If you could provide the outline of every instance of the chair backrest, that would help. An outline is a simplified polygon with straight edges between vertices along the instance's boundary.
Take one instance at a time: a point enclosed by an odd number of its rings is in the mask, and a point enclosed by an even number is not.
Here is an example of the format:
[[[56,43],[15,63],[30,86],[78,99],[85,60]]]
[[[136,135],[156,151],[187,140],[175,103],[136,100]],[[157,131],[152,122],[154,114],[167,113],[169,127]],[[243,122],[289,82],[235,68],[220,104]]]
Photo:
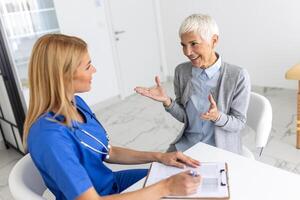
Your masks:
[[[13,197],[17,200],[43,200],[46,198],[43,198],[43,194],[47,188],[44,183],[37,169],[33,163],[31,158],[29,154],[28,154],[18,161],[11,171],[9,177],[9,187]]]
[[[253,92],[251,92],[251,94],[248,111],[247,114],[247,125],[256,132],[256,147],[260,147],[261,148],[266,146],[271,130],[272,126],[272,108],[270,103],[268,99],[261,95]]]

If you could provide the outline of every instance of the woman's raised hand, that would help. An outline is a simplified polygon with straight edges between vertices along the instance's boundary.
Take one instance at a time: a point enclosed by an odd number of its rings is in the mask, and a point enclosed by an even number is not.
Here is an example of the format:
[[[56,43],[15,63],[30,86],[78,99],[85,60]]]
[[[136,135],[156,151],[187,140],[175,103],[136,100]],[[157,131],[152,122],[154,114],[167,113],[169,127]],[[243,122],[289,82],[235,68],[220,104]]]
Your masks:
[[[136,93],[137,93],[155,100],[163,103],[168,106],[171,102],[170,97],[167,96],[165,89],[161,86],[160,79],[157,75],[155,78],[156,86],[149,88],[141,87],[137,87],[134,89]]]
[[[220,114],[218,110],[217,105],[212,95],[210,93],[208,97],[208,98],[210,102],[210,106],[208,111],[202,114],[201,115],[200,117],[204,120],[209,120],[216,121],[220,118]]]

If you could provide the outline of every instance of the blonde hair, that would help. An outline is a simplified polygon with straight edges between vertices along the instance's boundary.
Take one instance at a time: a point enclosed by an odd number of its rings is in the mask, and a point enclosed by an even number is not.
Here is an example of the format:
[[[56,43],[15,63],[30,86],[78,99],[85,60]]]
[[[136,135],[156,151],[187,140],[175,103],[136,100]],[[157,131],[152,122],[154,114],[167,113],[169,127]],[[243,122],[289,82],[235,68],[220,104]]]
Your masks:
[[[43,114],[50,111],[55,111],[55,116],[59,115],[63,115],[65,120],[62,123],[70,127],[72,119],[76,119],[76,110],[72,104],[72,100],[74,103],[73,94],[73,76],[77,67],[80,65],[81,60],[87,51],[87,44],[81,39],[76,37],[59,34],[48,34],[39,38],[34,44],[29,63],[29,69],[28,73],[29,77],[29,106],[24,125],[23,144],[26,147],[29,130],[33,123]]]

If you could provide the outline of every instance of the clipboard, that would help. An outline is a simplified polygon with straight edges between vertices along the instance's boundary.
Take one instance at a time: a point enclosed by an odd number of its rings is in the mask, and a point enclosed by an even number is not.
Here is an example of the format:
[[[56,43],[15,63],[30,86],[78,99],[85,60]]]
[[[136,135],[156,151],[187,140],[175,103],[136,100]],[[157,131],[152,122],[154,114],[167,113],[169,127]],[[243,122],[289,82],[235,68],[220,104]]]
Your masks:
[[[200,168],[188,168],[182,169],[174,167],[166,166],[160,163],[155,162],[151,164],[149,169],[148,174],[145,180],[143,187],[146,187],[159,181],[181,172],[186,171],[190,169],[196,171],[200,174],[202,178],[202,182],[199,187],[197,193],[192,195],[186,196],[168,196],[161,198],[167,200],[230,200],[230,191],[228,173],[228,166],[226,162],[201,162]]]

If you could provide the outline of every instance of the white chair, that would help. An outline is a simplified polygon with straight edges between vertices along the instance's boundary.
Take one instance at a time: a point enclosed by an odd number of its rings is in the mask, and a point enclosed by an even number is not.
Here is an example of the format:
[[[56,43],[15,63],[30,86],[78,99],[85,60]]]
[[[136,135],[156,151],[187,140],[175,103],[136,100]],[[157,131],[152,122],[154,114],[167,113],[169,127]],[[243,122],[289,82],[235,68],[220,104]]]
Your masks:
[[[10,173],[8,183],[9,181],[9,187],[12,194],[15,200],[36,200],[55,199],[54,195],[48,190],[43,181],[29,154],[28,154],[23,157],[23,158],[19,160],[13,168]],[[43,195],[47,189],[46,193],[43,198]]]
[[[251,128],[252,130],[256,132],[256,139],[255,143],[257,148],[261,148],[259,156],[261,156],[263,149],[266,145],[271,131],[272,125],[272,108],[270,103],[268,99],[261,95],[253,92],[251,92],[251,94],[248,111],[247,112],[247,123],[246,121],[247,126]],[[243,146],[243,150],[242,155],[249,158],[255,159],[254,155],[247,147]]]

